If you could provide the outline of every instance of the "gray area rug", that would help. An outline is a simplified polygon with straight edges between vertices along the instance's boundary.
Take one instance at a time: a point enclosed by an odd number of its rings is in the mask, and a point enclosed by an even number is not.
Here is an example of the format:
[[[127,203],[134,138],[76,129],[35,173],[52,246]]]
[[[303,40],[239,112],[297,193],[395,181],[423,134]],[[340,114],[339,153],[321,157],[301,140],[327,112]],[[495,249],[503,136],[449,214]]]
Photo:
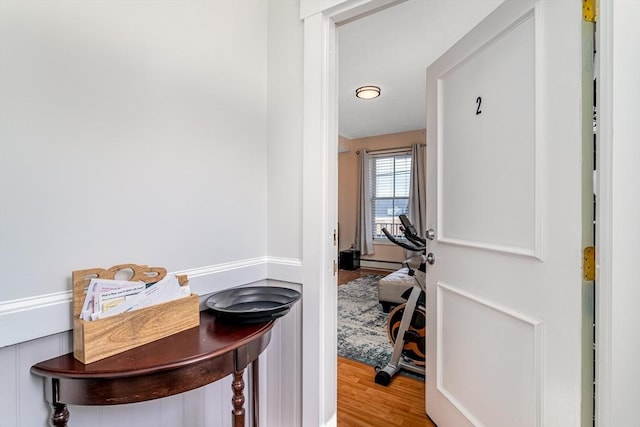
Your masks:
[[[367,275],[342,285],[338,286],[338,330],[337,334],[338,346],[338,355],[370,365],[383,367],[389,362],[392,352],[392,348],[387,335],[386,326],[387,317],[378,301],[378,295],[377,284],[382,275]]]

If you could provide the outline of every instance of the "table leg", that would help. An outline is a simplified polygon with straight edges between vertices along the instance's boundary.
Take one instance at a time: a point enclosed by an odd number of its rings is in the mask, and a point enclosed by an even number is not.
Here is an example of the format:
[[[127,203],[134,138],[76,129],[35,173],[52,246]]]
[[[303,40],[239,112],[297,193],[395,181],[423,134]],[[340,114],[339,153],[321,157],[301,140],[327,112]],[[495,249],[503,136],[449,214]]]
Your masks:
[[[60,403],[53,403],[52,406],[54,411],[52,415],[51,420],[52,426],[59,427],[67,427],[68,420],[70,415],[66,404]]]
[[[233,396],[232,400],[233,408],[232,412],[233,422],[233,427],[244,427],[245,423],[244,394],[244,382],[243,378],[244,368],[243,370],[234,372],[232,384]]]
[[[252,370],[251,368],[252,376],[251,380],[252,396],[252,407],[253,427],[259,427],[259,370],[258,357],[252,363]]]

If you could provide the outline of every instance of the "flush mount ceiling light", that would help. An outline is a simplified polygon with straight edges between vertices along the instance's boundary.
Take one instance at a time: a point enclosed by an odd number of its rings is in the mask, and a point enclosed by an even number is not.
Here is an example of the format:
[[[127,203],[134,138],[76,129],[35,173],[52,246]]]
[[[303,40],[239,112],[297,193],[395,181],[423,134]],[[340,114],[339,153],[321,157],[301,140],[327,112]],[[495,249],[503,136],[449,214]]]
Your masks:
[[[379,87],[375,86],[363,86],[356,89],[356,97],[357,97],[361,99],[372,99],[376,98],[380,95],[381,91]]]

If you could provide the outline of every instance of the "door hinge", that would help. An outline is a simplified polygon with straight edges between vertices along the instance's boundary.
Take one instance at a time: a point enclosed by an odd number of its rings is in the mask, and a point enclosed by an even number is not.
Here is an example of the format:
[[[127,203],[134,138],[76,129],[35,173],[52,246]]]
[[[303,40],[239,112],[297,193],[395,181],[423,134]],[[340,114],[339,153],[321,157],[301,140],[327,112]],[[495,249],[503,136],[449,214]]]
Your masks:
[[[596,0],[583,0],[583,17],[585,21],[590,22],[596,22]]]
[[[595,247],[589,246],[584,248],[583,253],[583,276],[584,280],[589,281],[594,281],[596,277],[595,260]]]
[[[337,244],[337,231],[335,228],[333,231],[333,246],[336,246]]]
[[[334,259],[333,262],[333,273],[334,277],[336,275],[338,270],[336,261]]]

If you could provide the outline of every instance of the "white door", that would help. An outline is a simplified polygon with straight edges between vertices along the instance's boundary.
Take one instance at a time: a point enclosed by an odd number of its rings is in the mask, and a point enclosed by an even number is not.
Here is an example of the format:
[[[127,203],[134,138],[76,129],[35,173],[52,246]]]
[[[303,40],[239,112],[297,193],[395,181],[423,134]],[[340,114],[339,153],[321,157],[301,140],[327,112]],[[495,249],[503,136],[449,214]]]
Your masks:
[[[508,0],[427,69],[428,227],[436,230],[436,238],[427,244],[435,263],[427,268],[427,317],[426,409],[438,427],[484,426],[488,427],[581,426],[582,354],[582,190],[581,186],[582,102],[581,1]]]

